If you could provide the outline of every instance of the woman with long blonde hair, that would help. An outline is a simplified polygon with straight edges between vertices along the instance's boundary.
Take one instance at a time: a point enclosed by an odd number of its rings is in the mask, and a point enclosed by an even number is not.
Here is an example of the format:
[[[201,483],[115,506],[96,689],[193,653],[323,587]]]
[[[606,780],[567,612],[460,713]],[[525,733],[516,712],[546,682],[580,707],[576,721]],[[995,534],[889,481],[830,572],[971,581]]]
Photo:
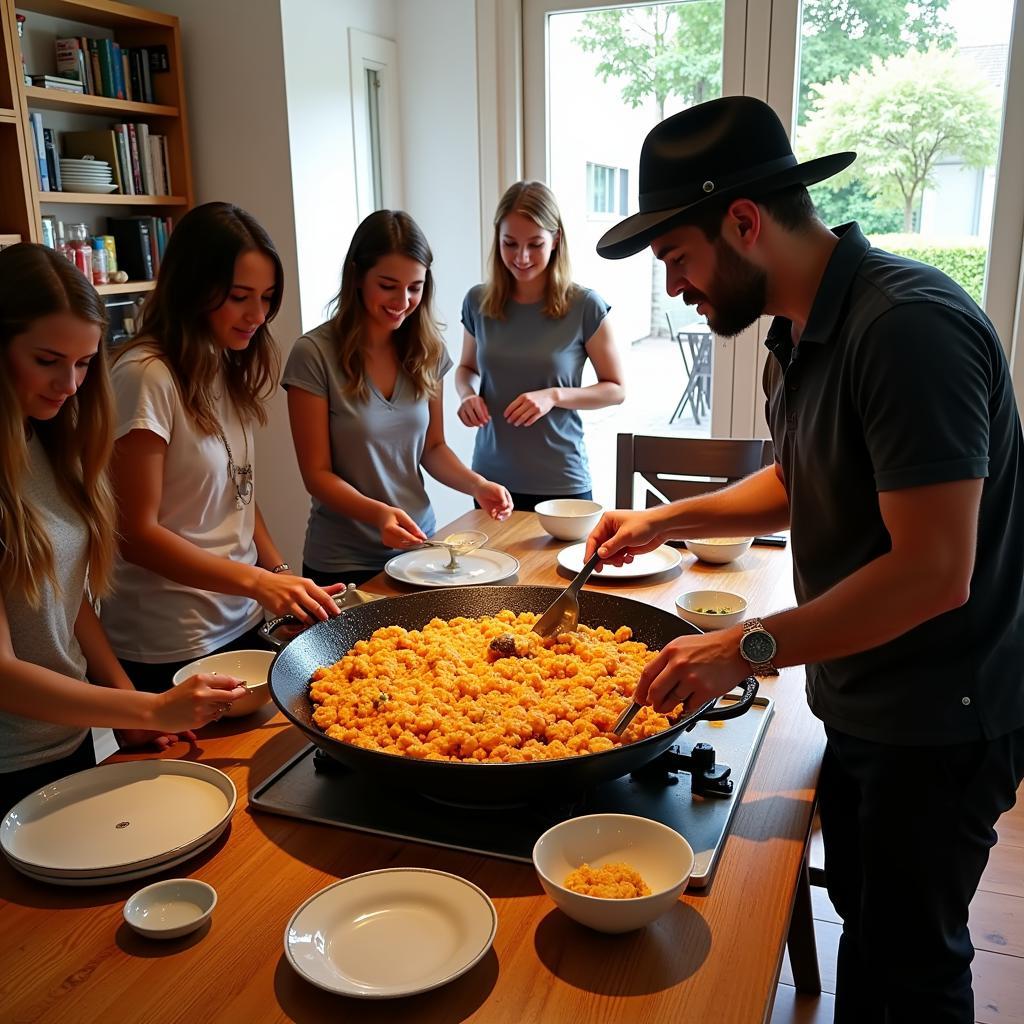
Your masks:
[[[112,442],[112,407],[105,346],[106,308],[86,278],[58,254],[42,246],[25,243],[0,251],[0,815],[25,794],[51,781],[95,764],[89,726],[116,728],[123,745],[155,740],[163,747],[224,712],[246,689],[229,677],[196,676],[164,697],[136,691],[114,656],[90,602],[108,592],[114,555],[114,503],[107,475]]]
[[[435,518],[423,484],[423,468],[438,481],[471,496],[495,518],[505,518],[513,508],[506,489],[465,467],[445,442],[441,381],[452,365],[433,313],[432,253],[422,232],[407,212],[382,210],[369,215],[356,229],[343,265],[342,280],[333,318],[297,340],[284,372],[293,439],[303,479],[313,501],[305,542],[304,573],[321,583],[336,580],[359,583],[376,574],[396,551],[420,544],[435,528]]]
[[[464,344],[455,379],[461,422],[477,429],[472,469],[507,485],[517,508],[528,511],[547,498],[591,498],[591,483],[579,410],[619,405],[624,399],[623,373],[607,316],[609,307],[598,294],[573,282],[564,227],[554,195],[544,183],[523,180],[510,187],[500,199],[494,218],[494,234],[486,282],[471,289],[463,303]],[[596,372],[597,382],[582,387],[583,370],[588,359]]]
[[[294,614],[306,623],[338,612],[331,596],[311,581],[292,574],[271,537],[257,504],[254,427],[266,423],[265,402],[277,384],[278,358],[269,327],[283,300],[282,264],[268,234],[250,214],[228,203],[208,203],[187,212],[171,234],[153,293],[144,305],[138,337],[117,355],[112,372],[117,410],[113,472],[120,516],[121,545],[114,594],[104,605],[103,619],[120,660],[140,688],[158,691],[168,688],[175,672],[190,661],[214,653],[262,646],[258,631],[267,608],[273,615]]]

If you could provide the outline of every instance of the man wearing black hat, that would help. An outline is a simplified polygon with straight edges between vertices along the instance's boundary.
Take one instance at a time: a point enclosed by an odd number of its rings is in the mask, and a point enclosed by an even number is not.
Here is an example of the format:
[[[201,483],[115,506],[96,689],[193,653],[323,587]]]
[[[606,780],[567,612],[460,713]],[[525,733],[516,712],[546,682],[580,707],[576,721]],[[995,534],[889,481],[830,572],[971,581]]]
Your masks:
[[[640,165],[640,211],[603,236],[597,252],[616,260],[649,246],[666,265],[667,290],[702,312],[716,334],[735,336],[765,312],[776,315],[767,336],[766,413],[778,462],[727,489],[655,509],[607,513],[588,539],[587,550],[617,565],[672,538],[749,535],[791,527],[797,608],[719,632],[674,640],[644,670],[636,695],[659,710],[705,703],[750,673],[775,674],[777,666],[806,664],[808,702],[828,734],[819,794],[829,893],[845,924],[839,950],[835,1020],[846,1022],[974,1022],[968,909],[996,836],[992,825],[1013,803],[1024,773],[1024,449],[1006,358],[991,322],[963,290],[938,270],[872,248],[855,223],[830,230],[817,218],[805,187],[840,171],[856,157],[850,152],[798,163],[780,121],[767,105],[749,97],[727,97],[685,110],[655,126],[644,143]]]

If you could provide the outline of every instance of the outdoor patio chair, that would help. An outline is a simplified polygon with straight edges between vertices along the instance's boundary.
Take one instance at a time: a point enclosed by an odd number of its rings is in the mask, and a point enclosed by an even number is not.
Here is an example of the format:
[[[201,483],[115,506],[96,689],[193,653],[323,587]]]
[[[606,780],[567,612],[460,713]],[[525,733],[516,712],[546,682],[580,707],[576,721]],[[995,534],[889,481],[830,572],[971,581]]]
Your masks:
[[[710,410],[711,353],[712,337],[710,331],[674,331],[670,313],[665,313],[670,335],[678,345],[686,376],[686,383],[669,422],[670,424],[680,417],[689,404],[695,424],[700,425],[702,415],[707,415]]]

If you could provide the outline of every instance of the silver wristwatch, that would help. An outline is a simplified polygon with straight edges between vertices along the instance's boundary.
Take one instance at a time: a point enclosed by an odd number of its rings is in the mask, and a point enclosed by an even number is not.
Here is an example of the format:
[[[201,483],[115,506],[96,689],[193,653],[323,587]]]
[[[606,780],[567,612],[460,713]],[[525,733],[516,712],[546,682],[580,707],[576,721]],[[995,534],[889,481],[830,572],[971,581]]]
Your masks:
[[[750,665],[753,674],[759,676],[778,676],[779,671],[773,662],[777,652],[777,645],[775,639],[764,627],[760,619],[753,618],[740,623],[743,631],[739,645],[740,654]]]

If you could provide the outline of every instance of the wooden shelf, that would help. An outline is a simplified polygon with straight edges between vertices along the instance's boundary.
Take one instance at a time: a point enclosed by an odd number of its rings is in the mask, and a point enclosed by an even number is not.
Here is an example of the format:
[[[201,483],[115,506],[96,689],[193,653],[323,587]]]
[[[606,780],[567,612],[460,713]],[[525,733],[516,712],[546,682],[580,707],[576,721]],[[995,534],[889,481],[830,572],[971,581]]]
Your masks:
[[[131,281],[124,283],[118,283],[103,285],[95,285],[96,292],[101,295],[114,295],[153,291],[156,285],[156,281]]]
[[[38,191],[38,199],[40,203],[60,203],[102,205],[181,206],[188,204],[187,198],[179,196],[159,196],[125,195],[117,193],[104,194]]]
[[[122,28],[136,28],[149,26],[176,27],[178,19],[166,14],[109,0],[17,0],[17,9],[82,23],[115,29]]]
[[[177,107],[123,100],[109,97],[68,92],[53,88],[26,86],[24,90],[29,107],[36,108],[83,113],[177,118],[180,114]]]
[[[13,109],[9,108],[0,107],[0,123],[17,123],[17,117],[16,113]]]

